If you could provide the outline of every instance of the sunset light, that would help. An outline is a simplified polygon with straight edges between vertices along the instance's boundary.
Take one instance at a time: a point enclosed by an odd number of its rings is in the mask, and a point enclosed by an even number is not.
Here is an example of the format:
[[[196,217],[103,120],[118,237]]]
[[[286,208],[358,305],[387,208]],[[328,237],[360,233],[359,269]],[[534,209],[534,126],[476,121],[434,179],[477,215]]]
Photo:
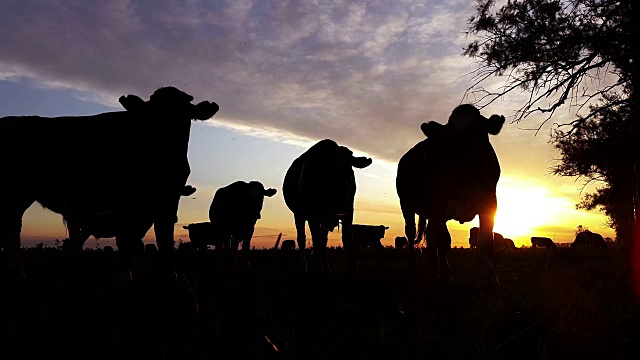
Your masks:
[[[547,227],[570,220],[574,206],[568,199],[559,197],[551,192],[549,188],[526,180],[505,177],[499,182],[497,191],[498,207],[495,222],[495,231],[500,233],[506,237],[512,238],[517,243],[516,238],[527,238],[535,235],[536,228]]]

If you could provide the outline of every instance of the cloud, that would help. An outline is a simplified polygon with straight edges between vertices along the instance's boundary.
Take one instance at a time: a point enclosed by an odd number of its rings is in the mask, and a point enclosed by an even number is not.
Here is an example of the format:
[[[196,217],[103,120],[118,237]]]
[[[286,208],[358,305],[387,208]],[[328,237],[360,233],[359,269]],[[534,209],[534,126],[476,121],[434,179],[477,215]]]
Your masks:
[[[470,83],[460,77],[470,71],[471,61],[461,56],[466,19],[473,9],[470,1],[319,1],[306,0],[250,1],[168,1],[101,0],[46,2],[31,0],[11,0],[0,3],[0,78],[25,77],[49,86],[96,94],[91,98],[116,108],[119,95],[133,93],[146,97],[160,86],[174,85],[194,95],[197,101],[206,99],[218,102],[222,108],[212,123],[247,131],[277,138],[306,139],[332,138],[339,142],[384,159],[395,161],[422,137],[418,124],[428,120],[445,121],[451,110],[462,101],[464,92]]]

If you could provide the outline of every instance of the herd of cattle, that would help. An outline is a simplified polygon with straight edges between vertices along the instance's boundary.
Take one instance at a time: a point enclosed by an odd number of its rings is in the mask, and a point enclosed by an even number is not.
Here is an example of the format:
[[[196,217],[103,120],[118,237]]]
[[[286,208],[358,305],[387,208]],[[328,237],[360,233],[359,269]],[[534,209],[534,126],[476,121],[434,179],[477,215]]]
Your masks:
[[[155,91],[147,102],[136,95],[121,96],[119,100],[125,110],[88,116],[46,118],[35,116],[10,116],[0,119],[0,162],[5,174],[0,180],[3,200],[0,204],[0,246],[4,251],[3,261],[10,269],[20,270],[19,249],[23,213],[35,202],[61,215],[68,229],[72,249],[80,250],[88,237],[115,237],[119,252],[132,264],[143,250],[143,236],[154,226],[158,251],[168,266],[172,265],[174,234],[180,197],[191,195],[196,189],[186,184],[190,171],[187,155],[191,120],[208,120],[220,110],[216,103],[207,101],[192,105],[193,97],[174,87],[164,87]],[[412,250],[424,236],[434,272],[447,277],[450,271],[447,259],[452,240],[445,222],[452,219],[464,223],[479,215],[480,225],[470,231],[470,244],[490,260],[495,248],[514,248],[513,241],[493,232],[494,218],[497,206],[496,188],[500,175],[500,164],[487,135],[497,135],[505,122],[504,116],[493,115],[486,119],[474,105],[464,104],[453,109],[446,125],[434,122],[422,123],[421,129],[426,138],[408,151],[398,162],[396,187],[405,224],[405,246]],[[304,258],[306,243],[305,226],[309,227],[313,249],[323,269],[328,270],[326,249],[328,233],[342,223],[342,240],[350,270],[355,270],[354,246],[379,247],[387,227],[353,224],[356,185],[353,168],[364,169],[372,163],[372,158],[354,156],[351,150],[327,138],[318,142],[293,161],[285,175],[282,190],[285,203],[294,215],[298,248]],[[240,243],[245,251],[250,249],[255,225],[260,216],[264,198],[273,196],[278,191],[257,181],[238,181],[217,190],[210,207],[209,221],[185,226],[194,246],[236,249]],[[583,235],[575,245],[599,246],[601,237]],[[553,240],[545,238],[532,238],[532,246],[554,247]],[[284,241],[281,248],[295,248],[294,241]],[[145,179],[144,186],[135,183],[135,179]]]

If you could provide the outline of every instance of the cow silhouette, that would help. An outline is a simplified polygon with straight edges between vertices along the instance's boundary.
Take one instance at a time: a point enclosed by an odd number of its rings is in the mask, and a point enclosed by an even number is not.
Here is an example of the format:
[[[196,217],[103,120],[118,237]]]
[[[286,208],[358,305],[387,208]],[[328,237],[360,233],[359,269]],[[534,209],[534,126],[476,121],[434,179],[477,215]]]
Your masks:
[[[369,248],[371,249],[384,247],[381,242],[381,239],[384,238],[385,232],[389,227],[382,225],[372,225],[352,224],[352,233],[354,245],[357,247]]]
[[[480,219],[478,243],[485,258],[492,269],[494,217],[497,209],[496,188],[501,170],[497,156],[489,140],[489,134],[496,135],[500,132],[505,120],[504,116],[495,115],[485,118],[475,106],[464,103],[453,110],[446,125],[433,122],[423,123],[420,128],[427,138],[417,144],[401,157],[398,164],[396,183],[396,188],[405,224],[405,232],[410,250],[425,236],[432,275],[450,279],[450,269],[447,258],[451,245],[451,237],[445,222],[452,219],[462,223],[470,221],[478,214]],[[415,215],[418,215],[418,230],[415,221]],[[416,260],[411,259],[410,265]]]
[[[540,247],[544,247],[548,249],[556,249],[557,245],[555,244],[551,238],[545,237],[531,237],[531,240],[532,248]]]
[[[11,270],[21,270],[18,254],[23,213],[32,203],[38,202],[44,207],[62,215],[72,232],[89,229],[99,216],[109,216],[114,225],[118,253],[124,256],[130,268],[136,264],[135,257],[143,252],[142,238],[153,225],[159,252],[163,255],[163,263],[172,269],[174,226],[177,220],[178,203],[190,172],[187,154],[191,120],[208,120],[220,109],[216,103],[204,101],[194,105],[192,96],[174,87],[164,87],[156,90],[147,102],[135,95],[120,96],[119,101],[127,111],[111,112],[88,116],[46,118],[37,116],[11,116],[0,119],[0,163],[5,174],[0,181],[0,187],[3,192],[0,204],[0,243],[7,255],[7,264]],[[144,179],[144,184],[132,188],[131,179]],[[73,234],[76,239],[81,235]]]
[[[333,231],[342,221],[342,242],[347,255],[348,267],[351,271],[357,270],[353,249],[353,241],[352,226],[356,185],[353,168],[365,168],[373,162],[370,158],[362,157],[354,157],[352,151],[346,147],[338,145],[334,140],[326,139],[318,142],[293,161],[286,173],[283,185],[283,194],[286,204],[294,215],[298,247],[306,264],[305,254],[306,244],[305,228],[307,221],[311,234],[314,254],[319,258],[323,271],[329,271],[326,249],[329,231]]]
[[[402,248],[406,247],[408,244],[407,238],[403,236],[397,236],[395,239],[394,244],[395,248],[399,249]]]
[[[218,189],[214,195],[209,211],[209,219],[216,237],[224,244],[224,247],[231,249],[237,249],[238,244],[242,244],[242,248],[244,252],[248,252],[251,248],[251,241],[254,231],[256,222],[261,218],[261,212],[263,205],[264,197],[271,197],[276,194],[277,190],[272,188],[265,189],[263,183],[256,181],[247,182],[241,181],[237,181],[233,183]]]
[[[280,249],[284,251],[291,251],[295,250],[296,244],[295,246],[296,241],[292,239],[288,239],[290,240],[284,240],[281,245]]]
[[[497,250],[508,250],[516,248],[514,243],[510,238],[505,238],[502,234],[495,232],[493,233],[494,249]],[[470,230],[469,244],[471,249],[477,248],[477,239],[479,232],[479,227],[472,227]]]
[[[571,244],[571,248],[574,249],[582,247],[585,248],[598,248],[607,249],[606,243],[604,239],[600,234],[592,232],[588,230],[586,230],[577,234],[575,238],[573,243]]]

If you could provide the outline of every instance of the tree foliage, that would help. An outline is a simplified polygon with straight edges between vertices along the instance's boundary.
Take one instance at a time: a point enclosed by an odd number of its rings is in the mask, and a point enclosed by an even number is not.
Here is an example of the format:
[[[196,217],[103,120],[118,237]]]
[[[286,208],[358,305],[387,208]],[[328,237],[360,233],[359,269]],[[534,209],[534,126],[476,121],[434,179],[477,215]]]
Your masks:
[[[543,114],[544,118],[538,129],[562,108],[575,117],[568,122],[558,124],[552,136],[555,146],[562,155],[553,170],[556,175],[584,177],[587,182],[600,181],[605,184],[593,193],[586,195],[578,207],[586,209],[600,208],[609,216],[619,235],[628,236],[630,229],[618,229],[627,225],[637,206],[638,154],[634,142],[638,137],[637,105],[633,85],[636,76],[633,58],[635,49],[631,0],[509,0],[498,8],[494,0],[478,0],[474,16],[469,19],[468,34],[474,36],[474,40],[465,47],[464,54],[478,60],[478,66],[473,73],[473,83],[467,94],[476,97],[476,103],[485,106],[514,91],[526,94],[526,98],[516,111],[514,121],[519,121],[535,113]],[[503,75],[507,80],[496,92],[482,86],[488,78]]]

